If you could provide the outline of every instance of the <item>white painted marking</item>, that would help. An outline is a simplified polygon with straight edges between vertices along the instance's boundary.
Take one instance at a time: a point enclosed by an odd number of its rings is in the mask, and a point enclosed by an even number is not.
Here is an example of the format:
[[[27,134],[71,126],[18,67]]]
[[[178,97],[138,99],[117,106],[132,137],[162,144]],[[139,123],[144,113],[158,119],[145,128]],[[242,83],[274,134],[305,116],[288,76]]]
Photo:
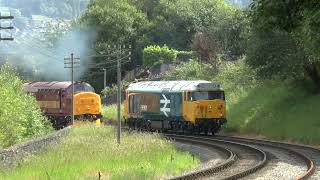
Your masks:
[[[170,99],[169,101],[163,93],[162,96],[164,99],[160,100],[160,103],[165,105],[162,107],[164,108],[160,108],[160,112],[161,110],[167,118],[168,116],[167,112],[170,112],[170,108],[167,108],[167,105],[170,104]]]

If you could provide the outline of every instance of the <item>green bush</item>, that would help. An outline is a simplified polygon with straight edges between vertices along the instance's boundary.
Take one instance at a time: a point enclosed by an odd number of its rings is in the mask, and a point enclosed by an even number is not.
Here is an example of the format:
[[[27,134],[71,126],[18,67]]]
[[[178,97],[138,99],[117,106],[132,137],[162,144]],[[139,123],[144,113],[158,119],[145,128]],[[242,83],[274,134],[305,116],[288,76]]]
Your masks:
[[[108,124],[116,125],[117,123],[117,105],[115,104],[111,104],[113,105],[103,106],[102,107],[102,111],[103,121],[107,121],[107,125]],[[124,106],[125,105],[121,104],[121,109],[120,114],[121,112],[120,118],[121,116],[121,121],[124,122],[123,116]]]
[[[177,51],[177,61],[188,61],[192,59],[196,59],[196,55],[195,52],[191,51]]]
[[[104,95],[108,95],[112,94],[117,93],[117,88],[118,90],[117,84],[113,84],[112,86],[108,86],[101,91],[102,94]],[[122,87],[120,87],[122,91],[126,89],[126,87],[131,83],[127,81],[121,81],[121,85],[120,86]]]
[[[44,134],[48,132],[52,129],[45,117],[43,117],[40,109],[37,105],[35,100],[32,96],[27,94],[22,88],[23,83],[17,74],[11,67],[7,65],[3,65],[0,69],[0,135],[0,147],[7,147],[14,144],[30,138],[34,136],[40,135]]]
[[[211,77],[213,77],[216,71],[214,69],[211,65],[203,63],[199,63],[198,61],[194,60],[190,60],[190,61],[186,63],[182,66],[175,69],[167,74],[165,78],[167,80],[200,80],[198,79],[205,80],[210,80]]]
[[[166,46],[161,47],[156,45],[157,46],[149,46],[143,49],[143,65],[148,66],[150,66],[160,64],[170,64],[175,63],[177,55],[177,54],[176,50],[171,49]]]

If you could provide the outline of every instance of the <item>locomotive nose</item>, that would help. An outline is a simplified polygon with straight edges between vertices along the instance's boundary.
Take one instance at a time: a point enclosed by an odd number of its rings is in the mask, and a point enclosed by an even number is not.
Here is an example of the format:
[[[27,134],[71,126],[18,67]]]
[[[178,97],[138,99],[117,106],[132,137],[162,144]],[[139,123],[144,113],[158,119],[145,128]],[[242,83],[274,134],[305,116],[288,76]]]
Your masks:
[[[75,113],[79,115],[90,114],[100,114],[101,110],[101,101],[99,96],[93,93],[89,92],[82,92],[84,93],[79,93],[75,95],[74,94],[75,104]]]
[[[211,101],[202,101],[196,106],[198,113],[199,118],[222,118],[224,115],[224,104],[217,100],[213,100]]]

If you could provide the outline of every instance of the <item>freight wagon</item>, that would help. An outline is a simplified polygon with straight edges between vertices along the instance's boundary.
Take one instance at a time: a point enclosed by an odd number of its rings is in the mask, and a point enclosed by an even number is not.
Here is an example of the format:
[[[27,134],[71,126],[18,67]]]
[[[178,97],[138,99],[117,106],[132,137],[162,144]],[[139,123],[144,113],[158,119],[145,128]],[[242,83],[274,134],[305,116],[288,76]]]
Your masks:
[[[214,134],[220,130],[223,124],[227,123],[226,116],[226,108],[224,91],[220,87],[219,85],[208,81],[145,81],[132,84],[130,84],[126,91],[124,106],[124,118],[129,128],[140,129],[165,131],[169,130],[174,131],[178,131],[193,133],[202,133],[206,134],[210,133]]]

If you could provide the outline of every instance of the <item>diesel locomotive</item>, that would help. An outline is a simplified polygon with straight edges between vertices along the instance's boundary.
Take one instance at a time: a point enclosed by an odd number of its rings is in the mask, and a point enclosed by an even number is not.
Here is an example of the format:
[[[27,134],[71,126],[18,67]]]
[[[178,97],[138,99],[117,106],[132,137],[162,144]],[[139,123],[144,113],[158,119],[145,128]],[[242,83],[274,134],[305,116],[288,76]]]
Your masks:
[[[66,126],[71,124],[72,106],[72,96],[74,96],[74,111],[75,119],[82,120],[86,120],[93,121],[98,120],[102,117],[101,112],[101,100],[99,95],[95,93],[94,88],[90,84],[83,82],[74,82],[74,94],[72,94],[72,83],[67,81],[63,82],[55,81],[50,82],[35,82],[25,83],[23,87],[25,91],[32,94],[35,98],[40,107],[51,122],[54,127],[58,129]]]
[[[129,128],[150,130],[182,132],[212,134],[217,133],[227,121],[226,116],[226,109],[225,96],[224,92],[219,85],[208,81],[145,81],[143,82],[134,83],[129,85],[125,93],[124,110],[124,116],[125,122]]]

